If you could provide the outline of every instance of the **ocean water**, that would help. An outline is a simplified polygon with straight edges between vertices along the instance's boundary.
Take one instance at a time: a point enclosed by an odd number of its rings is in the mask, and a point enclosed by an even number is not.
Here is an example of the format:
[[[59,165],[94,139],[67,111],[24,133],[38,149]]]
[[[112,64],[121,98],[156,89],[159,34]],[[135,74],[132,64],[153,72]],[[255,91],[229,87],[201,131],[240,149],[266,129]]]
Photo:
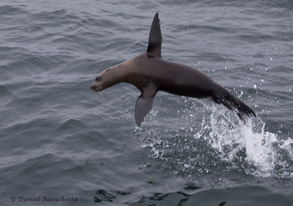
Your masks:
[[[0,201],[0,206],[35,205],[125,205],[230,206],[293,206],[293,37],[293,2],[289,0],[211,1],[172,0],[148,1],[105,0],[93,1],[62,0],[40,1],[0,0]],[[163,37],[162,54],[165,59],[194,66],[204,72],[254,109],[258,117],[251,119],[244,124],[233,113],[222,106],[213,104],[210,99],[193,99],[160,92],[156,95],[152,111],[146,118],[141,128],[136,127],[134,119],[134,107],[139,91],[132,85],[118,84],[102,92],[101,98],[91,91],[90,86],[98,73],[108,67],[145,52],[152,18],[159,11]]]

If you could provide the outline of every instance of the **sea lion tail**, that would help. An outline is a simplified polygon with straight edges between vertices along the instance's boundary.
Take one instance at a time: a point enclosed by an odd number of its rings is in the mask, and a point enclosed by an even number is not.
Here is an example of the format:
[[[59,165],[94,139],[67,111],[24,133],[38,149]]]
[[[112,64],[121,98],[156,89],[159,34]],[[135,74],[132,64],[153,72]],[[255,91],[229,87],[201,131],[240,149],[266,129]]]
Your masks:
[[[225,106],[229,109],[236,112],[239,118],[243,121],[245,121],[245,117],[256,117],[256,115],[254,111],[248,106],[240,100],[232,95],[232,94],[225,89],[219,85],[216,85],[212,92],[212,97],[213,101],[219,104],[223,104]]]

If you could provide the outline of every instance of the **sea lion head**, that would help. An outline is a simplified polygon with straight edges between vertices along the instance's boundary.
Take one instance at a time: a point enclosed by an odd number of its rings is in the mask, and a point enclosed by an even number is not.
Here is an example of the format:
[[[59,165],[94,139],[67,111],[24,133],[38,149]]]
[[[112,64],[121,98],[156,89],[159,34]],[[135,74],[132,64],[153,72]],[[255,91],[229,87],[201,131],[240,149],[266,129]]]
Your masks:
[[[110,87],[116,84],[121,82],[123,77],[122,73],[123,64],[119,64],[112,67],[106,69],[99,74],[98,75],[95,79],[94,83],[91,85],[91,89],[94,91],[98,92]]]

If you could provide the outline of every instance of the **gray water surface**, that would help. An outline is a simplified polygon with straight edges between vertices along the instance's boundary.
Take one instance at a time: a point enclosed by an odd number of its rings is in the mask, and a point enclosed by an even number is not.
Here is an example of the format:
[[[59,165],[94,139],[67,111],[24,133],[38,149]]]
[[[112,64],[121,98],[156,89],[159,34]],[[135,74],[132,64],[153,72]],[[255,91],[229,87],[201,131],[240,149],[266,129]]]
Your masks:
[[[172,0],[150,1],[101,0],[77,1],[62,0],[44,1],[11,1],[1,0],[0,5],[0,138],[0,205],[166,205],[239,206],[243,205],[293,206],[293,103],[292,91],[293,87],[293,1],[272,1],[255,0],[246,2],[226,0],[220,1],[176,1]],[[160,13],[163,38],[162,53],[164,59],[186,64],[198,68],[247,104],[257,113],[258,117],[243,123],[238,120],[237,116],[222,106],[213,104],[209,99],[193,99],[160,92],[156,95],[152,111],[146,118],[141,128],[136,127],[134,120],[134,107],[139,91],[131,85],[120,84],[103,91],[101,98],[90,90],[90,86],[98,73],[108,67],[145,52],[152,18],[156,12]]]

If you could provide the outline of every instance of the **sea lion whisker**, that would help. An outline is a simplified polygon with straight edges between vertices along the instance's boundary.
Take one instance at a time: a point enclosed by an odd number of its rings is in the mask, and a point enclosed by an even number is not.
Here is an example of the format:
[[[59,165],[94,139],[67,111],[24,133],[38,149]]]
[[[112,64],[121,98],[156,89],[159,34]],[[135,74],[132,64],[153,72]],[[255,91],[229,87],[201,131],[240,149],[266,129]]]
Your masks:
[[[101,99],[102,100],[103,100],[103,96],[101,91],[96,91],[98,92],[95,92],[97,97]]]

